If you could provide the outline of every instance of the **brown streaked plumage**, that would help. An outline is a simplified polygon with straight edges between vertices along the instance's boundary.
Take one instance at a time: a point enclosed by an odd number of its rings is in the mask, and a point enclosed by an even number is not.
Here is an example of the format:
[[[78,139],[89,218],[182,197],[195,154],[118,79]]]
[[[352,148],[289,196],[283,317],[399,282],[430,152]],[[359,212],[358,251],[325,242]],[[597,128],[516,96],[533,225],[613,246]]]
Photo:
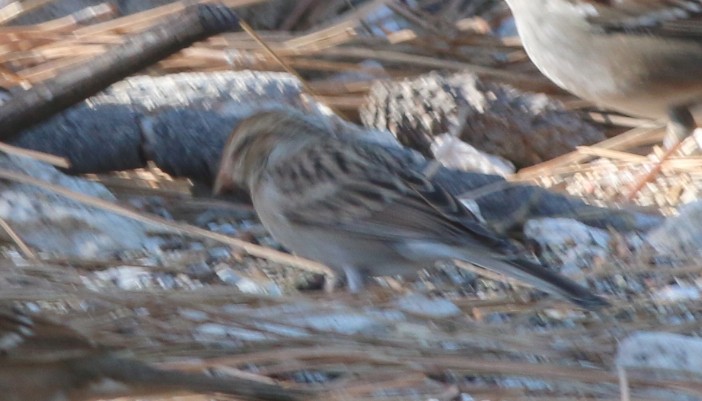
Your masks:
[[[319,119],[290,109],[260,113],[242,121],[232,134],[223,151],[218,175],[215,182],[215,192],[234,186],[249,190],[256,211],[264,225],[279,242],[298,255],[321,262],[346,275],[350,290],[358,291],[368,275],[402,275],[413,274],[439,260],[459,259],[511,276],[542,290],[566,298],[583,307],[594,309],[606,305],[606,301],[583,287],[537,264],[519,257],[510,242],[489,230],[460,202],[423,171],[424,161],[413,153],[355,136],[340,136],[328,129]]]
[[[286,389],[275,385],[236,378],[221,378],[157,369],[137,361],[118,357],[112,352],[96,345],[84,337],[67,327],[41,318],[36,318],[8,308],[0,307],[0,398],[4,401],[77,401],[158,395],[170,395],[189,392],[205,394],[222,394],[235,395],[238,399],[252,401],[288,401],[312,399],[310,393]]]

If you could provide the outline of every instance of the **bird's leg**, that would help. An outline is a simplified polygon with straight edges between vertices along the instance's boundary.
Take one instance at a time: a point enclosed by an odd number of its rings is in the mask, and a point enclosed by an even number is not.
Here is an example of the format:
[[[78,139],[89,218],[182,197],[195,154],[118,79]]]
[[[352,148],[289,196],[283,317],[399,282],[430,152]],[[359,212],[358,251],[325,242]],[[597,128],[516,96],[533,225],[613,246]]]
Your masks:
[[[357,293],[365,287],[366,277],[364,272],[352,266],[344,266],[339,270],[343,271],[344,275],[335,274],[332,276],[326,276],[324,288],[326,292],[331,293],[345,284],[351,293]]]
[[[637,180],[631,191],[624,197],[628,201],[632,201],[643,187],[654,179],[661,171],[665,162],[671,157],[680,153],[688,154],[699,151],[699,148],[684,151],[681,149],[683,140],[694,133],[696,127],[696,123],[688,106],[677,106],[669,108],[668,113],[669,122],[668,123],[666,136],[664,137],[663,144],[666,150],[650,171]]]
[[[663,143],[665,149],[670,149],[672,148],[691,134],[696,127],[696,123],[687,105],[675,106],[668,109],[668,117],[669,121],[667,127],[667,132],[664,138]]]
[[[343,270],[345,274],[348,288],[350,293],[358,293],[364,288],[366,279],[364,275],[360,270],[355,267],[351,266],[344,266]]]

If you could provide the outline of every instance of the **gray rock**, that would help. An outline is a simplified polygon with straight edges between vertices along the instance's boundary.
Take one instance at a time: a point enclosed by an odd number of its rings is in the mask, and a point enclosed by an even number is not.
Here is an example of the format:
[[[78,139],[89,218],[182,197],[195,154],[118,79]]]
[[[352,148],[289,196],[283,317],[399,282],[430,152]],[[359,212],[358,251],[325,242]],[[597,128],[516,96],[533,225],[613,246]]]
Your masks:
[[[700,376],[702,372],[702,339],[698,338],[671,333],[657,332],[642,332],[631,335],[619,343],[616,359],[617,366],[628,368],[643,368],[661,371],[684,372]]]
[[[438,318],[445,318],[460,315],[462,312],[455,304],[448,300],[439,298],[429,298],[420,294],[409,294],[394,301],[395,304],[400,310],[417,315]]]
[[[457,137],[483,151],[508,159],[520,168],[548,160],[574,150],[576,146],[590,144],[606,139],[600,129],[583,121],[579,114],[564,109],[561,104],[541,94],[525,93],[503,84],[483,80],[470,73],[445,74],[433,72],[419,77],[402,81],[382,81],[375,84],[370,91],[368,103],[359,111],[364,125],[393,132],[402,144],[418,151],[427,157],[432,156],[430,148],[434,136],[448,132],[462,124],[463,128]],[[465,121],[459,121],[460,114],[464,113]]]
[[[554,218],[543,218],[528,221],[524,229],[525,236],[539,245],[542,255],[549,259],[549,264],[562,265],[562,272],[573,277],[591,265],[594,258],[606,259],[610,252],[609,246],[610,234],[604,230],[588,226],[574,219]]]
[[[648,233],[646,239],[651,246],[658,252],[665,255],[684,256],[699,255],[702,248],[702,200],[679,207],[679,215],[667,219],[661,226]]]
[[[94,257],[105,256],[117,251],[141,249],[147,237],[144,225],[133,220],[96,208],[90,207],[57,194],[34,186],[4,181],[0,185],[0,217],[9,223],[24,241],[37,250],[67,256]],[[19,172],[44,181],[61,186],[73,191],[111,201],[116,199],[102,184],[64,175],[51,166],[26,158],[11,156],[0,156],[0,168]]]
[[[444,134],[434,137],[431,146],[432,155],[445,167],[459,170],[480,172],[487,174],[494,174],[506,177],[512,174],[516,171],[514,165],[506,159],[485,153],[453,136],[449,134]]]

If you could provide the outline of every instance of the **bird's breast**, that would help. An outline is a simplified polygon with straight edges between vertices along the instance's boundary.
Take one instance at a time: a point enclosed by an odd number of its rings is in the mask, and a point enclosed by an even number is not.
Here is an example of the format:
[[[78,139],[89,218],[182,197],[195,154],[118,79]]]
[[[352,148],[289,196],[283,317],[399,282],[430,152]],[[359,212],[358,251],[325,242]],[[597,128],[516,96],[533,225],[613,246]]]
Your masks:
[[[681,40],[671,40],[644,34],[610,33],[599,31],[588,23],[583,15],[567,14],[556,17],[545,14],[516,19],[517,27],[524,47],[530,58],[540,71],[556,84],[575,95],[599,105],[632,114],[655,118],[664,116],[669,105],[688,103],[702,97],[702,78],[692,71],[702,66],[702,44]]]

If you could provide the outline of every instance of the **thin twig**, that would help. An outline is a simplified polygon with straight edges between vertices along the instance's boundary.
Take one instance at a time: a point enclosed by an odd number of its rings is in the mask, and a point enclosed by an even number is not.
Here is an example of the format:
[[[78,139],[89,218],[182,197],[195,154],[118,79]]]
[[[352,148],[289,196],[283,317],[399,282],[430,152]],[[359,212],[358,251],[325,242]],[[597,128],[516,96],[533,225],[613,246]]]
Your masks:
[[[239,21],[241,28],[251,36],[266,52],[272,58],[287,72],[297,78],[306,92],[313,97],[319,99],[320,97],[316,92],[298,72],[293,68],[270,47],[261,36],[257,34],[253,28],[249,24],[242,20]],[[333,106],[327,104],[326,106],[335,113],[338,117],[343,118],[343,114]]]
[[[0,141],[0,151],[1,151],[7,154],[12,154],[30,158],[61,168],[68,169],[71,165],[69,161],[65,158],[34,150],[22,148],[4,143]]]
[[[26,259],[36,262],[39,262],[39,259],[35,253],[31,249],[12,228],[4,219],[0,218],[0,226],[8,235],[13,242],[14,242]]]
[[[684,142],[685,141],[680,141],[669,149],[661,156],[659,160],[650,171],[639,179],[636,183],[631,191],[626,195],[625,200],[629,202],[633,200],[634,198],[643,187],[660,173],[666,161],[678,151]]]

